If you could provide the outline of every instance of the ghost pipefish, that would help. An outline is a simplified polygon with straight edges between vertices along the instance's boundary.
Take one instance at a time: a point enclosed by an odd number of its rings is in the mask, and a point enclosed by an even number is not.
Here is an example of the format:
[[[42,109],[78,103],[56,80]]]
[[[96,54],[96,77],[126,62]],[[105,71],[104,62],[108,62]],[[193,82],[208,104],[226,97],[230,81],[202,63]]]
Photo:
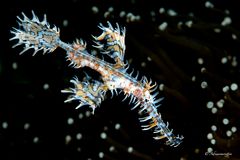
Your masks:
[[[41,50],[43,54],[53,52],[58,46],[66,51],[66,58],[75,69],[84,67],[88,67],[100,73],[102,81],[96,80],[89,76],[88,74],[80,81],[76,76],[70,81],[74,87],[62,90],[61,92],[69,94],[69,96],[65,102],[75,101],[73,100],[79,101],[77,108],[87,105],[92,109],[92,113],[94,113],[96,106],[97,108],[106,97],[106,92],[110,91],[113,95],[121,92],[125,96],[123,100],[124,102],[128,97],[130,100],[129,104],[133,102],[132,110],[138,108],[139,120],[142,124],[142,130],[153,130],[154,139],[166,139],[165,144],[176,147],[182,142],[183,136],[175,136],[172,131],[168,127],[169,124],[163,121],[160,114],[157,109],[161,104],[162,98],[157,98],[159,92],[157,91],[158,87],[157,83],[143,76],[139,78],[138,71],[135,77],[133,74],[134,70],[128,74],[129,64],[124,62],[125,48],[125,28],[120,28],[117,22],[115,29],[109,21],[107,27],[100,23],[98,26],[102,32],[99,36],[92,36],[96,45],[92,45],[98,50],[100,54],[104,55],[113,60],[111,63],[97,57],[87,50],[87,45],[82,39],[78,39],[71,44],[66,43],[60,40],[60,29],[55,26],[51,28],[50,24],[47,21],[45,14],[44,18],[41,22],[32,10],[33,15],[32,19],[29,18],[22,12],[23,18],[22,19],[17,15],[19,29],[14,28],[10,31],[14,36],[9,40],[19,40],[13,47],[14,48],[20,45],[24,45],[24,49],[19,53],[21,54],[30,49],[34,49],[33,56]]]

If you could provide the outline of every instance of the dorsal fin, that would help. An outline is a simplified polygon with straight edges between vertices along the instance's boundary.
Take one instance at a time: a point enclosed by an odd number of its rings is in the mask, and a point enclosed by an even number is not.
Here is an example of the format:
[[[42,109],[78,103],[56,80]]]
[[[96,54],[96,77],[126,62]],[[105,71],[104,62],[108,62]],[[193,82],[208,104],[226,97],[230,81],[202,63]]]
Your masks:
[[[94,40],[95,40],[96,46],[93,46],[101,50],[101,53],[107,55],[115,61],[115,68],[121,68],[125,66],[124,61],[124,56],[126,47],[125,46],[125,28],[120,28],[117,22],[116,24],[116,28],[113,28],[113,27],[110,22],[106,22],[108,23],[108,27],[102,26],[104,25],[100,23],[98,27],[102,30],[102,34],[97,37],[93,36]]]

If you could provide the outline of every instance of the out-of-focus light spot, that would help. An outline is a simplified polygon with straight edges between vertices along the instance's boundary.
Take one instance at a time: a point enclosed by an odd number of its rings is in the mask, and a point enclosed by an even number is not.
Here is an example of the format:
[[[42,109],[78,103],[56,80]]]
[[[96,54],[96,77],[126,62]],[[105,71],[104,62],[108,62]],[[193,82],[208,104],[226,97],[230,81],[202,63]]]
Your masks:
[[[207,147],[207,152],[209,153],[213,152],[213,150],[210,146],[208,149]]]
[[[222,57],[221,62],[222,64],[226,64],[228,60],[227,57]]]
[[[148,61],[152,61],[152,58],[148,56],[147,59]]]
[[[190,12],[189,11],[188,16],[193,17],[194,17],[194,13],[192,12]]]
[[[224,94],[225,93],[229,91],[229,86],[224,86],[222,90],[223,90]]]
[[[3,129],[7,129],[8,127],[8,123],[7,122],[3,122],[2,125],[2,126]]]
[[[103,129],[105,131],[109,130],[108,129],[108,126],[104,126]]]
[[[216,104],[219,108],[223,108],[225,102],[224,99],[219,99],[221,100],[217,101],[217,104]]]
[[[164,8],[160,8],[159,11],[160,15],[161,14],[165,12],[165,9]]]
[[[85,116],[81,113],[80,112],[78,118],[81,119]]]
[[[133,59],[131,58],[129,59],[128,60],[128,61],[130,65],[133,61]]]
[[[33,143],[38,143],[39,142],[39,138],[38,137],[34,137],[33,139]]]
[[[153,9],[150,13],[151,16],[154,17],[156,16],[155,10],[154,12]]]
[[[167,27],[168,26],[167,22],[164,22],[158,26],[158,29],[162,31],[164,31]]]
[[[116,149],[115,148],[114,146],[110,146],[109,149],[110,152],[112,152]]]
[[[99,155],[98,153],[99,158],[103,158],[104,157],[104,153],[103,152],[99,152]]]
[[[211,144],[215,145],[216,144],[216,140],[215,139],[211,139],[211,142],[210,140]]]
[[[136,20],[135,15],[133,13],[129,12],[126,16],[127,22],[132,22]]]
[[[99,8],[96,6],[92,6],[92,11],[95,15],[96,14],[99,12]]]
[[[234,34],[232,34],[232,39],[236,40],[237,38],[238,37]]]
[[[68,20],[65,19],[65,21],[64,19],[62,23],[64,27],[67,27],[69,23]]]
[[[136,21],[138,21],[142,18],[141,17],[140,15],[136,15],[135,18]]]
[[[193,22],[191,20],[186,22],[185,21],[185,25],[190,28],[192,27]]]
[[[206,72],[206,68],[204,67],[201,68],[201,73],[202,73]]]
[[[68,118],[67,121],[68,125],[72,125],[74,123],[74,119],[72,118]]]
[[[230,14],[230,12],[227,8],[224,12],[228,15]]]
[[[183,22],[181,21],[177,23],[178,30],[179,29],[181,29],[183,24]]]
[[[104,18],[106,18],[110,16],[110,11],[109,13],[108,11],[104,13]]]
[[[214,6],[211,2],[207,1],[205,3],[205,7],[208,8],[214,8]]]
[[[230,87],[232,91],[236,91],[238,89],[238,85],[236,83],[232,83]]]
[[[196,76],[192,76],[192,81],[195,82],[196,80]]]
[[[212,113],[215,114],[217,113],[218,109],[215,107],[214,106],[211,110]]]
[[[198,63],[198,64],[202,65],[204,62],[203,58],[199,58],[197,59]]]
[[[216,33],[220,33],[221,31],[222,30],[218,28],[214,28],[214,32]]]
[[[229,124],[229,120],[226,118],[223,119],[223,124],[225,125]]]
[[[30,125],[29,123],[25,123],[24,125],[24,129],[27,130],[29,129]]]
[[[231,63],[233,67],[236,67],[238,63],[236,57],[234,56],[232,60],[232,63]]]
[[[133,152],[133,147],[128,147],[128,152],[131,153]]]
[[[208,110],[209,109],[213,108],[214,104],[212,101],[208,101],[206,107],[207,105]]]
[[[44,91],[45,90],[49,89],[49,84],[45,83],[43,86]]]
[[[234,125],[231,129],[231,130],[234,134],[237,130],[237,129]]]
[[[211,128],[211,130],[215,132],[217,129],[216,125],[212,125]]]
[[[113,12],[114,10],[114,8],[112,6],[108,8],[109,13],[110,12]]]
[[[146,67],[146,62],[141,62],[141,67]]]
[[[107,138],[107,134],[104,132],[103,131],[100,135],[101,139],[106,139]]]
[[[121,11],[119,14],[119,17],[122,18],[126,15],[126,12],[125,11]]]
[[[13,62],[12,65],[12,67],[15,71],[18,67],[18,66],[17,62]]]
[[[72,139],[73,138],[69,135],[66,135],[65,138],[65,144],[69,144],[69,143]]]
[[[82,134],[80,133],[79,132],[76,136],[77,141],[78,140],[82,139]]]
[[[213,134],[212,133],[208,133],[207,135],[207,139],[210,139],[208,140],[213,139]]]
[[[77,147],[77,151],[80,152],[81,152],[81,148],[79,147]]]
[[[226,134],[229,138],[230,137],[232,136],[232,131],[228,130],[227,129]]]
[[[85,113],[86,117],[88,117],[92,114],[91,113],[90,111],[86,111]]]
[[[206,81],[203,81],[201,84],[201,88],[205,89],[205,87],[206,89],[208,85]]]
[[[121,125],[118,123],[115,124],[115,129],[118,130],[120,129]]]
[[[162,91],[164,90],[164,84],[160,84],[159,86],[159,90]]]
[[[177,12],[172,9],[169,9],[167,12],[168,15],[171,16],[176,16],[177,14]]]
[[[229,17],[225,17],[223,21],[221,23],[222,26],[226,26],[231,24],[232,22],[231,18]]]
[[[200,154],[200,149],[199,148],[195,148],[194,153],[198,154],[199,152]]]

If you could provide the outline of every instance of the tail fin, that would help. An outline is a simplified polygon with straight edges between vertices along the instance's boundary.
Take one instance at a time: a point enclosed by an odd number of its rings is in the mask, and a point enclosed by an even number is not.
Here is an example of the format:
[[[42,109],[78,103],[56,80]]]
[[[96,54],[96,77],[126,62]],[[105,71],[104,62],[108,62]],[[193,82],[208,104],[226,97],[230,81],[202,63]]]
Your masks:
[[[181,143],[184,137],[179,135],[175,136],[172,132],[174,131],[168,128],[168,122],[166,123],[162,120],[161,115],[162,114],[158,113],[157,108],[153,102],[153,104],[149,104],[145,103],[142,107],[139,112],[139,114],[143,114],[141,116],[145,116],[138,119],[143,123],[149,123],[145,125],[142,125],[142,130],[147,130],[154,129],[154,131],[153,132],[157,135],[153,137],[153,138],[157,140],[167,138],[166,145],[168,145],[176,147]],[[155,102],[158,101],[157,99]],[[159,100],[161,100],[160,98]]]
[[[33,11],[32,10],[33,17],[34,18],[30,19],[23,13],[22,12],[23,18],[23,19],[17,16],[18,19],[19,29],[13,28],[14,29],[10,31],[15,36],[11,38],[10,37],[10,41],[14,40],[18,40],[18,44],[17,42],[13,47],[14,48],[17,46],[24,44],[24,49],[19,53],[21,54],[30,49],[34,49],[34,51],[33,55],[35,55],[38,51],[43,50],[43,53],[49,52],[53,52],[58,46],[58,42],[61,40],[59,38],[60,34],[60,30],[55,25],[52,29],[47,21],[46,16],[45,14],[44,17],[43,21],[39,21],[38,17],[35,15]]]

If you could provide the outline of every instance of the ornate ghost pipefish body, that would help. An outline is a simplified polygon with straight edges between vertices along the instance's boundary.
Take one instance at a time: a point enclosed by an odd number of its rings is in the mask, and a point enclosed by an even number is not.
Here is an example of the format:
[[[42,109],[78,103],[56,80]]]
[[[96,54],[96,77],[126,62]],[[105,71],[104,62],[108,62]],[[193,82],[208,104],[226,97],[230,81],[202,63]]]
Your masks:
[[[114,63],[107,62],[102,59],[98,58],[86,50],[86,44],[83,40],[78,39],[70,45],[60,40],[60,30],[55,26],[51,28],[46,19],[46,15],[44,15],[43,21],[39,21],[38,17],[32,12],[34,18],[30,19],[23,13],[23,19],[17,16],[20,29],[13,28],[11,32],[14,36],[9,40],[18,40],[18,42],[13,47],[13,48],[20,45],[24,45],[24,48],[21,54],[30,49],[34,50],[33,56],[34,55],[41,50],[45,53],[54,51],[58,47],[66,50],[67,54],[66,58],[74,68],[88,67],[100,73],[102,81],[93,79],[86,74],[86,76],[81,82],[76,76],[70,81],[74,87],[63,90],[61,92],[71,94],[65,102],[69,102],[75,100],[79,101],[79,105],[75,108],[80,108],[81,106],[88,105],[92,108],[93,114],[96,107],[99,106],[106,96],[106,92],[110,91],[112,94],[122,92],[125,96],[124,100],[129,97],[130,99],[130,103],[134,104],[131,109],[138,109],[138,113],[140,116],[139,121],[143,123],[142,128],[144,130],[153,130],[155,139],[166,139],[166,144],[172,146],[176,147],[182,142],[183,136],[175,136],[168,127],[168,123],[165,124],[157,110],[160,105],[162,98],[157,98],[158,94],[157,90],[158,85],[145,77],[139,78],[138,74],[134,77],[132,72],[128,73],[129,64],[124,62],[125,46],[125,28],[120,28],[117,23],[115,29],[108,21],[108,28],[100,24],[99,27],[102,31],[102,34],[98,36],[93,36],[96,45],[94,47],[99,50],[99,54],[105,55],[112,59]]]

